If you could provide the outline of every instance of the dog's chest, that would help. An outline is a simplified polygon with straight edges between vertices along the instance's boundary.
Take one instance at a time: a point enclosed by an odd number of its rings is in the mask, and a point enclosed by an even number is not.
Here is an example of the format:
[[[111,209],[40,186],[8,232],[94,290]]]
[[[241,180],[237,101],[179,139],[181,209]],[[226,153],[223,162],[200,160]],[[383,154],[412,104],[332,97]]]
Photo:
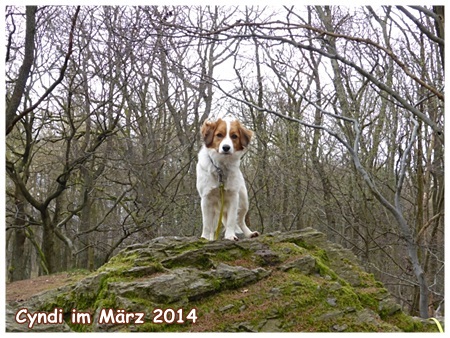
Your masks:
[[[225,191],[238,191],[241,184],[242,184],[241,179],[242,174],[238,168],[237,172],[234,167],[232,171],[229,168],[225,167],[218,169],[212,165],[206,168],[202,168],[198,171],[198,175],[197,180],[199,190],[201,190],[206,194],[213,193],[218,190],[221,183],[223,183]]]

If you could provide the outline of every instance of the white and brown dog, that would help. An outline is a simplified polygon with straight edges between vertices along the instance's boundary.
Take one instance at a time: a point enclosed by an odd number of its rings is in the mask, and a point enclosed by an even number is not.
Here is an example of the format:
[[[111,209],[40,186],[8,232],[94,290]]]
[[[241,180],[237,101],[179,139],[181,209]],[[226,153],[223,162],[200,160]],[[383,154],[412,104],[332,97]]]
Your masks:
[[[225,239],[238,241],[237,233],[243,233],[247,238],[260,236],[258,232],[251,231],[245,224],[245,217],[249,207],[247,191],[244,179],[240,169],[240,160],[251,140],[253,132],[243,127],[238,120],[220,119],[213,121],[207,121],[200,127],[204,143],[198,155],[197,174],[197,189],[201,198],[201,203],[203,223],[202,237],[213,241],[218,224],[221,205],[221,200],[219,188],[221,181],[224,185],[224,202],[222,223],[225,228]]]

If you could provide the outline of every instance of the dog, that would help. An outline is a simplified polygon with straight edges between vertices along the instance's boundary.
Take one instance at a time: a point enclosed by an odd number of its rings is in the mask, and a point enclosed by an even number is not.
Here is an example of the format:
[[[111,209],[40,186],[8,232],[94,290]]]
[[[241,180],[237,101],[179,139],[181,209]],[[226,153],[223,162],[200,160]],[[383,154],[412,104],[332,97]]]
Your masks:
[[[244,222],[249,207],[248,196],[244,178],[240,169],[240,162],[253,136],[253,132],[244,127],[237,119],[219,119],[215,121],[206,120],[201,127],[201,133],[204,144],[199,152],[196,170],[197,178],[196,186],[201,199],[201,204],[203,223],[202,237],[208,240],[215,240],[215,233],[218,226],[221,202],[220,184],[224,184],[223,214],[222,223],[225,229],[224,239],[238,241],[237,233],[243,233],[246,238],[259,237],[258,231],[251,231]]]

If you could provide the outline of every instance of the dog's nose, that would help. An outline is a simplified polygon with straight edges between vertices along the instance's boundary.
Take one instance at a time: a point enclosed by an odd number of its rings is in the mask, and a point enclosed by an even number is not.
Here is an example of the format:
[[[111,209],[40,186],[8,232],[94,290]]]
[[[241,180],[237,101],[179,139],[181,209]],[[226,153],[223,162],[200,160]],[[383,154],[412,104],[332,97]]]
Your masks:
[[[222,149],[225,153],[230,152],[228,151],[232,148],[228,145],[224,145],[223,144]]]

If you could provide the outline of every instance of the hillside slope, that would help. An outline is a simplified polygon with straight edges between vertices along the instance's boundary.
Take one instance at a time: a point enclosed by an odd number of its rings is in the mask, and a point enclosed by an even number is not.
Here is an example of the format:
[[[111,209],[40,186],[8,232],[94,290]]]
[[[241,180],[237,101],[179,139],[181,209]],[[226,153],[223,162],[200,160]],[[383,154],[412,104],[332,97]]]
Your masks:
[[[165,237],[154,239],[146,243],[127,247],[96,272],[75,283],[38,294],[23,302],[14,302],[7,305],[6,331],[129,331],[243,332],[353,332],[437,331],[436,326],[430,322],[405,315],[383,286],[361,268],[356,257],[348,250],[327,241],[322,233],[309,228],[285,233],[274,233],[239,242],[223,241],[210,242],[192,237]],[[38,324],[36,311],[40,311],[41,320],[48,324]],[[30,324],[34,317],[36,322]]]

